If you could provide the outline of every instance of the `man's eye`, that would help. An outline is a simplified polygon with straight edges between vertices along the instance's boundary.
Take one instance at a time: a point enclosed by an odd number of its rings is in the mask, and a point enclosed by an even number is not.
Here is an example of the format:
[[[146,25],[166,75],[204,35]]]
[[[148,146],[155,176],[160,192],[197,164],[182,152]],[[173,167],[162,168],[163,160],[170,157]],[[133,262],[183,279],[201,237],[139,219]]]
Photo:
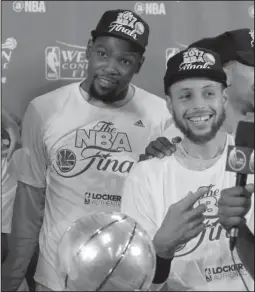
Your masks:
[[[130,65],[132,63],[130,61],[126,59],[122,59],[121,62],[125,65]]]
[[[97,54],[101,57],[106,57],[106,53],[102,51],[97,51]]]
[[[210,97],[215,96],[215,93],[211,91],[209,91],[205,93],[205,95]]]
[[[190,99],[191,98],[191,94],[183,94],[185,95],[181,95],[180,98],[181,99]]]

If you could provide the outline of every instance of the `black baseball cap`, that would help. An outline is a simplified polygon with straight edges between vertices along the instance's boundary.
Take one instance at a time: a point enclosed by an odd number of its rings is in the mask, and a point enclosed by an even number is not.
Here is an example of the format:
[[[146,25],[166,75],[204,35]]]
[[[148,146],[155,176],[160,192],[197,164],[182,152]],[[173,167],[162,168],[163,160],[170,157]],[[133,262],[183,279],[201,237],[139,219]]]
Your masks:
[[[212,80],[222,83],[227,88],[227,77],[222,67],[222,63],[219,55],[213,51],[206,49],[197,47],[193,47],[182,51],[178,53],[168,60],[167,65],[167,69],[164,78],[164,88],[166,96],[167,94],[167,89],[174,83],[181,80],[189,78],[200,77],[205,77]]]
[[[117,9],[119,10],[110,10],[105,12],[101,18],[95,30],[92,31],[91,34],[93,38],[106,35],[113,36],[124,39],[130,41],[139,47],[144,51],[148,44],[149,32],[149,25],[138,15],[132,11],[128,10]]]
[[[189,47],[199,47],[206,48],[212,50],[220,55],[223,66],[227,62],[236,60],[246,65],[250,66],[254,66],[254,30],[246,28],[236,30],[228,31],[224,33],[213,38],[204,38],[191,44]]]

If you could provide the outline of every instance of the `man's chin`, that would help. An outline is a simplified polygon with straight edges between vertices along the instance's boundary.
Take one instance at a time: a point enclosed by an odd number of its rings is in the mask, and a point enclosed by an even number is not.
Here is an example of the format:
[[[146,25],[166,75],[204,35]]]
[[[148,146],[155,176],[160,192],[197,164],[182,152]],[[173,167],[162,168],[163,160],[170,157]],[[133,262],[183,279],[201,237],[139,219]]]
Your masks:
[[[96,99],[99,100],[106,101],[110,101],[115,94],[115,87],[114,89],[102,88],[98,88],[93,86],[93,87],[90,88],[90,95]]]
[[[203,134],[198,134],[191,132],[187,132],[186,135],[187,138],[194,143],[200,145],[200,144],[204,144],[210,141],[216,136],[216,132],[211,131]]]

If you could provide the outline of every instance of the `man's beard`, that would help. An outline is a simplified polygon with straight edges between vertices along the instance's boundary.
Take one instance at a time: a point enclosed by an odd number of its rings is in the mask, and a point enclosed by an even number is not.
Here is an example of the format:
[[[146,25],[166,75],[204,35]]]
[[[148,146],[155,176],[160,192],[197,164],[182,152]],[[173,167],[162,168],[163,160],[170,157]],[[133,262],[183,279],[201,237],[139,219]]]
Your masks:
[[[222,126],[226,118],[226,115],[225,108],[223,107],[216,121],[213,123],[209,132],[203,135],[198,135],[194,134],[190,128],[188,126],[186,127],[182,121],[178,119],[174,111],[173,112],[173,117],[176,127],[180,129],[180,130],[184,135],[187,138],[194,143],[197,144],[201,145],[206,143],[212,140],[216,135],[219,130]]]
[[[117,88],[105,94],[99,94],[95,88],[94,83],[95,82],[92,82],[89,89],[89,95],[97,100],[104,101],[102,102],[111,103],[120,100],[124,99],[127,93],[128,87],[119,93],[117,92]]]

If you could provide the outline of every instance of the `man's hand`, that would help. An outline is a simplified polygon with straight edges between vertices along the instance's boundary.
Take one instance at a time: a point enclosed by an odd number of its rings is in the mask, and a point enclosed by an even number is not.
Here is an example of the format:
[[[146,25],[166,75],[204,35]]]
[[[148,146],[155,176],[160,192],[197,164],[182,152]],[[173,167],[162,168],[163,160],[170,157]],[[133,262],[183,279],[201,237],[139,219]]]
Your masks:
[[[198,199],[208,191],[208,187],[203,187],[198,189],[195,193],[189,192],[187,196],[180,201],[170,206],[162,224],[160,228],[157,232],[153,240],[155,246],[156,252],[160,257],[165,258],[172,258],[177,247],[182,244],[185,244],[193,238],[195,238],[205,227],[204,222],[203,224],[204,218],[203,214],[206,210],[206,206],[201,204],[195,208],[192,207]]]
[[[222,190],[220,198],[218,204],[219,210],[218,212],[219,216],[219,220],[223,227],[228,231],[232,229],[233,227],[237,227],[245,223],[246,221],[244,216],[247,214],[251,206],[251,194],[254,193],[254,184],[250,184],[245,187],[234,187]]]
[[[141,161],[153,158],[154,157],[160,158],[160,159],[165,157],[166,156],[170,156],[176,151],[176,147],[175,144],[173,144],[176,143],[180,142],[181,138],[180,137],[176,137],[171,140],[174,142],[175,143],[172,143],[166,138],[164,137],[160,137],[153,141],[147,146],[145,150],[145,154],[141,154],[139,160],[140,161]]]

